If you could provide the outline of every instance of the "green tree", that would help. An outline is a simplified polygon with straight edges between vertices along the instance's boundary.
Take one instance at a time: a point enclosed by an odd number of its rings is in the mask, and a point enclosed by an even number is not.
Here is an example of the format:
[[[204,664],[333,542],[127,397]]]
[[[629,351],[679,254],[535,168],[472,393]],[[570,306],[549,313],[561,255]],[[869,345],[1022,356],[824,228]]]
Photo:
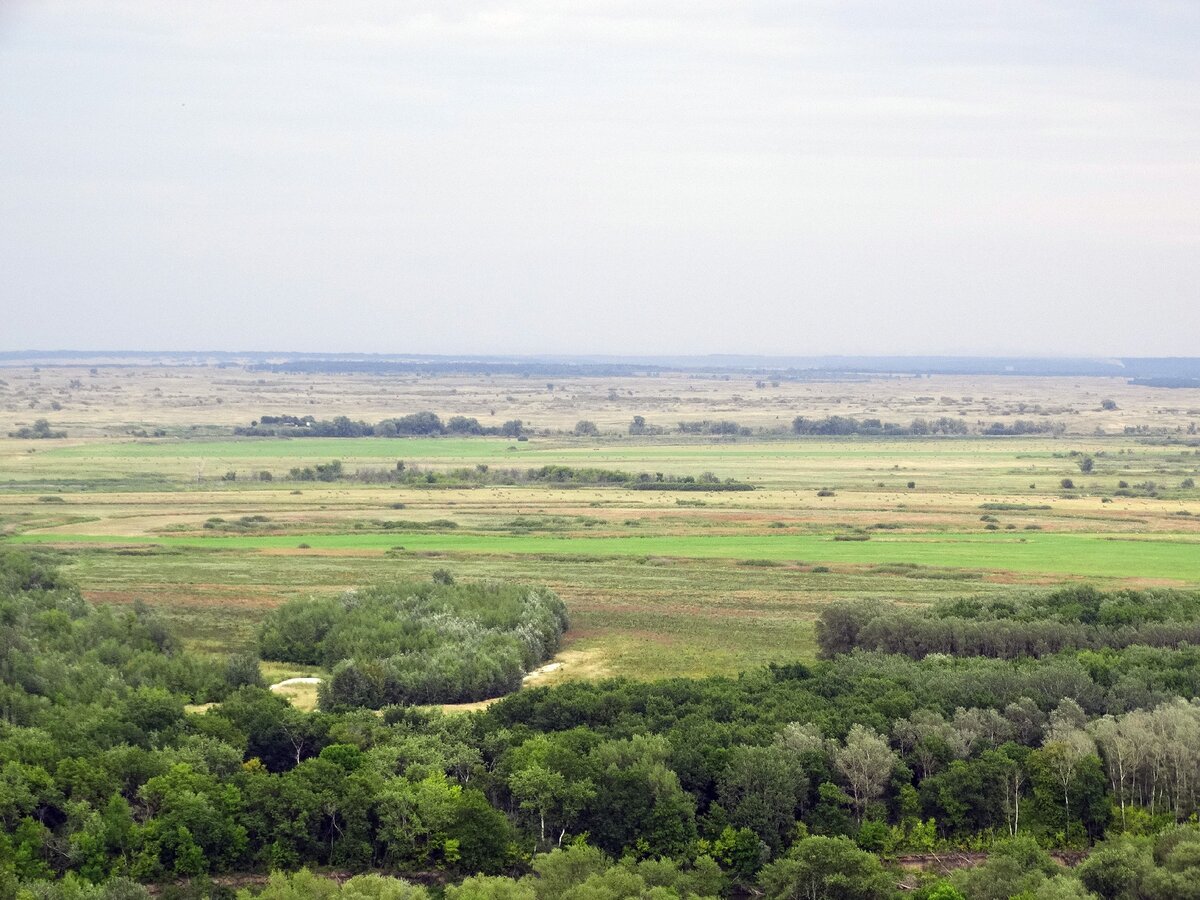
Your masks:
[[[733,826],[750,828],[774,851],[781,850],[793,829],[799,808],[808,788],[808,782],[797,754],[782,752],[776,747],[758,747],[744,746],[736,748],[730,753],[729,762],[718,780],[718,797]]]
[[[875,855],[858,849],[849,839],[842,837],[808,837],[796,842],[784,857],[765,866],[760,876],[760,884],[768,900],[883,900],[892,896],[894,887],[892,878],[886,873]]]
[[[544,846],[547,840],[546,827],[548,819],[559,831],[556,843],[560,846],[567,830],[576,819],[585,806],[595,795],[595,791],[589,779],[569,780],[560,773],[535,763],[514,773],[509,779],[509,787],[521,808],[535,813],[538,817],[539,831],[539,844]]]
[[[834,752],[834,763],[846,780],[860,822],[868,805],[881,797],[891,775],[892,769],[898,759],[884,738],[873,729],[856,723],[851,728],[844,745]]]
[[[532,882],[538,900],[556,900],[564,895],[568,890],[581,884],[594,875],[604,872],[612,865],[612,861],[599,849],[585,844],[577,844],[566,848],[558,849],[534,858],[532,865],[536,877]]]
[[[1022,835],[1001,842],[994,846],[986,862],[978,866],[957,871],[951,877],[951,883],[971,900],[1008,900],[1013,897],[1036,895],[1036,891],[1045,884],[1047,877],[1059,873],[1059,868],[1031,836]]]
[[[536,900],[536,894],[532,886],[526,883],[518,882],[510,878],[498,876],[475,876],[465,879],[460,885],[447,887],[445,897],[449,900]]]
[[[1126,838],[1109,841],[1094,849],[1075,871],[1079,878],[1087,889],[1105,900],[1136,900],[1140,895],[1140,885],[1154,865],[1147,842]]]

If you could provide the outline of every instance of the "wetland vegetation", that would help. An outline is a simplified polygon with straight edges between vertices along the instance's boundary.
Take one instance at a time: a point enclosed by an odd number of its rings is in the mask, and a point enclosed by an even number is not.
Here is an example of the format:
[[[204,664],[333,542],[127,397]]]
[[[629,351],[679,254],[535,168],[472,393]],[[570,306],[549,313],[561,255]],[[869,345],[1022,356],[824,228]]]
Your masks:
[[[7,370],[0,407],[15,434],[45,407],[70,438],[0,440],[0,532],[3,536],[2,891],[40,897],[137,896],[144,885],[184,880],[194,892],[263,891],[264,895],[489,898],[795,895],[951,897],[1175,897],[1192,881],[1200,760],[1195,757],[1200,519],[1199,403],[1185,393],[1100,379],[891,379],[835,384],[711,375],[554,376],[553,388],[515,376],[402,375],[381,376],[143,367],[84,370]],[[317,436],[312,426],[313,422],[397,423],[395,435]],[[297,391],[314,412],[266,421],[264,395]],[[938,867],[929,856],[971,859],[961,872]],[[234,434],[247,421],[288,435]],[[339,888],[327,873],[364,873]],[[488,433],[520,419],[518,434]]]

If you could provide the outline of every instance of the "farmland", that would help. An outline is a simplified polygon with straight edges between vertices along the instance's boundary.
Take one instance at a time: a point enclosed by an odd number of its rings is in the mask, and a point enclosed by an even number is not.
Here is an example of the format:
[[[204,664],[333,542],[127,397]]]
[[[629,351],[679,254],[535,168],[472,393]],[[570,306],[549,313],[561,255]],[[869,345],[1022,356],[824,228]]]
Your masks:
[[[981,596],[1072,580],[1127,586],[1200,585],[1200,491],[1186,485],[1200,473],[1200,457],[1186,434],[1199,401],[1191,391],[1163,392],[1102,379],[883,379],[850,383],[783,383],[776,389],[710,378],[564,379],[547,386],[520,379],[326,377],[302,388],[294,375],[257,379],[210,368],[128,367],[90,373],[59,368],[5,371],[6,432],[44,413],[69,433],[65,440],[0,440],[0,526],[9,542],[53,550],[92,600],[119,603],[142,600],[162,610],[198,650],[246,649],[263,614],[287,599],[448,568],[461,577],[510,579],[550,585],[566,600],[573,620],[566,645],[576,662],[559,677],[731,674],[773,661],[812,657],[812,620],[831,599],[874,596],[916,605],[946,596]],[[231,438],[232,429],[264,413],[292,409],[370,419],[422,410],[529,422],[527,437],[347,438]],[[1013,416],[1035,407],[1065,424],[1054,437],[797,438],[778,426],[798,414],[880,415],[900,420],[927,410],[931,403],[959,414]],[[400,462],[410,471],[517,471],[554,466],[737,480],[753,492],[632,490],[620,485],[386,483],[378,478]],[[724,417],[754,427],[750,436],[716,437],[671,433],[631,437],[624,426],[639,413],[653,422]],[[295,480],[291,471],[337,460],[345,476],[329,483]],[[599,434],[575,438],[569,428],[586,416],[597,423]],[[1146,423],[1167,423],[1149,437]]]

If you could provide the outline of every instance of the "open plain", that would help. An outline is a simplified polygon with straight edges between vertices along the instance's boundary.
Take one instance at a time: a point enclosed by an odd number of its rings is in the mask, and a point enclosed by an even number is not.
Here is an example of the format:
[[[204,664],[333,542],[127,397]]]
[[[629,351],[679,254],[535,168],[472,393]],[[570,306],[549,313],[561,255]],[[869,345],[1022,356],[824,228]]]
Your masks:
[[[574,654],[554,679],[616,674],[644,677],[733,673],[774,661],[812,657],[814,617],[831,598],[878,597],[916,604],[947,596],[979,596],[1075,579],[1110,586],[1193,586],[1200,584],[1199,391],[1138,387],[1113,378],[883,377],[828,381],[704,371],[546,379],[511,374],[361,375],[264,373],[227,367],[143,365],[11,367],[0,371],[0,434],[46,419],[65,439],[0,439],[0,526],[6,542],[38,546],[59,555],[92,600],[111,603],[145,602],[161,609],[195,647],[220,653],[249,647],[262,614],[289,598],[448,569],[460,577],[518,579],[551,585],[567,602],[572,620],[566,649]],[[521,440],[503,436],[379,438],[235,437],[233,431],[268,415],[342,416],[367,422],[424,411],[477,418],[484,427],[521,419]],[[398,464],[427,473],[524,471],[549,466],[736,480],[754,490],[634,490],[628,484],[387,482]],[[872,418],[904,424],[917,417],[954,416],[973,432],[963,436],[797,436],[789,425],[800,415]],[[981,436],[989,424],[1047,422],[1047,432],[1024,436]],[[679,422],[736,421],[735,435],[680,434]],[[343,473],[334,481],[297,480],[292,471],[340,461]],[[632,417],[643,416],[651,434],[630,435]],[[579,420],[594,422],[597,434],[573,434]]]

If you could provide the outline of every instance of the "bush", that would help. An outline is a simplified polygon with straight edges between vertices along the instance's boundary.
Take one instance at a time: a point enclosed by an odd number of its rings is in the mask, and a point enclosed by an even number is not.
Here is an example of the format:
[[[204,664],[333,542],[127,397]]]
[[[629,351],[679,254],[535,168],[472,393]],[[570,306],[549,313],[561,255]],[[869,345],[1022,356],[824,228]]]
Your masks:
[[[845,898],[849,900],[886,900],[894,895],[894,881],[884,870],[877,857],[856,847],[847,837],[806,837],[795,843],[784,857],[766,866],[760,875],[760,884],[768,900],[788,900],[801,897],[824,898]]]
[[[27,439],[62,439],[67,437],[67,433],[63,431],[53,431],[47,419],[37,419],[32,426],[26,426],[8,434],[10,438]]]

